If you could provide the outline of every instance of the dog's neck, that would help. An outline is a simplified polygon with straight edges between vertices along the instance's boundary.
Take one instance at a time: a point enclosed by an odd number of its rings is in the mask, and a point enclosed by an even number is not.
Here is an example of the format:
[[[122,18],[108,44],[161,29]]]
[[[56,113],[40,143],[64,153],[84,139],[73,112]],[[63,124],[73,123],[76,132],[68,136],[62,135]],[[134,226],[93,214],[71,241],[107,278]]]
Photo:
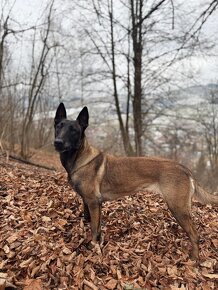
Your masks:
[[[69,175],[71,175],[81,167],[82,167],[91,161],[91,159],[99,154],[99,150],[93,147],[89,144],[85,135],[84,136],[80,145],[79,149],[72,149],[72,150],[61,153],[60,154],[60,159],[63,166]],[[91,158],[90,160],[90,156],[92,156]]]
[[[75,150],[74,149],[60,153],[60,159],[63,166],[69,175],[71,171],[72,171],[75,164],[77,157],[76,159],[78,151],[79,150]]]

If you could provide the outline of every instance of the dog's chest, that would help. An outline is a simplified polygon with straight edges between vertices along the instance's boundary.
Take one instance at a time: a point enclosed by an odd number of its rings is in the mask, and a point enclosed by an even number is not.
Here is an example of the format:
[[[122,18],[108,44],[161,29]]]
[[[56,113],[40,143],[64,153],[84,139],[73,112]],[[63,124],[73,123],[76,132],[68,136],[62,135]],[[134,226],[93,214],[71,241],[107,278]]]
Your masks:
[[[83,195],[80,184],[80,183],[81,182],[76,179],[72,177],[74,176],[68,175],[68,181],[73,190],[82,197],[83,197]]]

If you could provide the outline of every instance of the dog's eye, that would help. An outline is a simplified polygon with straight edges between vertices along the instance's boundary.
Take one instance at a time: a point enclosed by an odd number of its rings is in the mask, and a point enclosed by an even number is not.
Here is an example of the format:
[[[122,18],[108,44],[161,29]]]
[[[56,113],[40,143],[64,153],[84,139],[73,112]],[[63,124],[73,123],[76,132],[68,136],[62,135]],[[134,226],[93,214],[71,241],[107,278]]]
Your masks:
[[[61,122],[60,122],[57,127],[59,128],[57,129],[61,129],[63,127],[63,123]]]
[[[70,126],[70,131],[73,133],[77,132],[76,131],[74,127],[72,126]]]

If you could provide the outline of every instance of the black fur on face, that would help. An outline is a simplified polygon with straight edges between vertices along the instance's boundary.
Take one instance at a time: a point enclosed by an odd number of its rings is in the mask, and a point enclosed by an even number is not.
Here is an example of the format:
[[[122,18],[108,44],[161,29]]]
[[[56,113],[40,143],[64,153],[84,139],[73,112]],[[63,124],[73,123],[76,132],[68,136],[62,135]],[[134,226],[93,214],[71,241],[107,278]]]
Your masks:
[[[54,121],[55,133],[55,138],[54,145],[56,150],[60,153],[66,152],[69,151],[75,151],[79,149],[83,138],[84,136],[84,132],[88,125],[88,120],[89,118],[88,111],[87,107],[84,107],[78,116],[76,120],[71,121],[67,119],[66,111],[65,107],[63,103],[60,103],[59,107],[57,109]]]

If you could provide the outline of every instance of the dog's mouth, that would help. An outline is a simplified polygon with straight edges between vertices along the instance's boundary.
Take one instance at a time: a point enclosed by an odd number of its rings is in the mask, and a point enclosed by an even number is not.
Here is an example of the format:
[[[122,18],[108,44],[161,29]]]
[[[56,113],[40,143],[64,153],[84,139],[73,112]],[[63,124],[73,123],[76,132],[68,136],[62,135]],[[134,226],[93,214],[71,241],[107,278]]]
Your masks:
[[[57,148],[55,146],[55,150],[59,153],[69,152],[71,149],[70,147],[62,148],[63,149]]]
[[[55,150],[60,153],[63,153],[71,150],[71,147],[70,146],[66,146],[63,142],[57,141],[55,141],[54,144]]]
[[[67,147],[69,148],[65,148],[61,149],[55,147],[55,149],[58,153],[62,153],[67,152],[71,150],[71,148]]]

